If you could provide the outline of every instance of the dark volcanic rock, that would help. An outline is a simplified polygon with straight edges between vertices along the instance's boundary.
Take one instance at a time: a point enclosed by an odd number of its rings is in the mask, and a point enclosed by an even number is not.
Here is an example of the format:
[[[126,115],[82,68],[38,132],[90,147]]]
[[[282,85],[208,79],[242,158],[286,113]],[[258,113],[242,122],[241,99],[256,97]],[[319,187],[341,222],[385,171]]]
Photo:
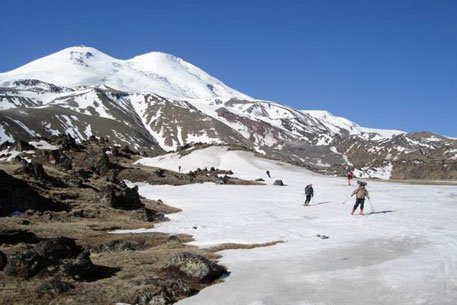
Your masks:
[[[98,269],[96,265],[94,265],[90,259],[90,252],[86,250],[82,252],[78,255],[76,259],[72,260],[68,260],[64,261],[62,265],[60,265],[60,269],[67,275],[77,280],[90,280],[98,277]]]
[[[140,296],[138,296],[135,302],[135,304],[142,305],[165,305],[172,304],[174,303],[172,299],[165,293],[161,291],[157,294],[157,288],[155,288],[150,291],[143,292]]]
[[[20,230],[2,230],[4,231],[0,231],[0,245],[5,244],[31,243],[35,243],[39,242],[39,239],[34,233],[26,231]]]
[[[4,274],[11,276],[17,276],[24,279],[28,279],[34,276],[44,269],[50,265],[50,262],[44,257],[32,250],[28,251],[14,255],[10,258],[4,270]]]
[[[28,209],[40,211],[45,211],[49,210],[54,211],[60,211],[65,210],[66,206],[55,201],[42,197],[26,183],[9,175],[4,171],[0,169],[0,216],[6,216],[16,211],[24,212]]]
[[[101,203],[105,204],[117,209],[127,210],[131,210],[136,209],[143,207],[138,192],[138,187],[130,188],[124,185],[118,186],[113,184],[101,188],[97,196]]]
[[[59,159],[56,162],[57,167],[63,170],[69,170],[73,168],[72,164],[72,160],[67,156],[65,154],[61,154]]]
[[[10,150],[24,151],[35,150],[35,147],[30,144],[27,142],[23,140],[17,140],[10,148]]]
[[[124,240],[113,240],[96,247],[98,248],[93,249],[93,252],[97,253],[114,251],[118,251],[135,250],[135,248],[131,243]]]
[[[162,219],[164,218],[163,214],[161,214],[154,210],[147,208],[143,208],[142,210],[141,219],[148,222],[152,222],[156,220]]]
[[[12,143],[7,140],[0,144],[0,151],[2,151],[9,148],[10,146],[11,148]]]
[[[52,186],[59,187],[63,187],[66,185],[53,177],[49,176],[45,171],[42,164],[41,163],[29,162],[31,163],[26,162],[22,167],[18,168],[15,172],[15,174],[19,174],[26,175],[30,177],[34,178],[40,182],[47,183],[51,184]]]
[[[56,139],[56,144],[62,145],[61,146],[63,150],[70,150],[77,151],[81,149],[82,147],[81,145],[77,144],[74,138],[69,135],[64,135],[66,136],[59,136],[57,140]]]
[[[139,294],[134,302],[135,304],[144,305],[163,305],[172,304],[176,302],[180,299],[193,295],[196,291],[192,289],[186,284],[182,281],[178,279],[177,280],[169,279],[148,278],[148,279],[142,281],[138,281],[135,283],[139,286],[146,287]]]
[[[30,162],[32,163],[27,163],[22,167],[18,168],[15,172],[15,174],[25,174],[39,180],[46,181],[48,181],[50,178],[45,171],[41,163]]]
[[[78,280],[89,280],[103,276],[102,272],[104,267],[94,265],[89,258],[90,252],[81,248],[71,239],[62,237],[41,242],[32,249],[12,256],[6,266],[4,272],[6,275],[17,276],[24,279],[28,279],[38,274],[59,273],[64,276],[69,276]]]
[[[82,251],[82,248],[75,243],[73,239],[62,237],[59,238],[42,241],[35,246],[34,251],[47,259],[52,263],[55,264],[64,258],[75,257]]]
[[[126,145],[120,150],[124,153],[129,154],[135,154],[135,152],[131,150],[129,146],[127,145]]]
[[[165,268],[166,269],[177,271],[190,277],[195,278],[203,282],[211,282],[221,277],[225,273],[227,272],[226,268],[222,266],[212,262],[206,258],[202,256],[188,252],[184,252],[174,256],[170,258]]]
[[[92,151],[88,152],[86,156],[81,160],[75,162],[75,167],[83,169],[88,169],[96,173],[101,176],[105,176],[110,170],[115,168],[116,166],[112,163],[110,161],[104,150],[97,151]]]
[[[284,184],[282,180],[275,180],[273,184],[274,185],[280,186],[284,186]]]
[[[7,261],[7,257],[1,250],[0,252],[0,271],[3,270],[6,265],[8,260]]]
[[[55,295],[67,292],[70,290],[75,288],[75,286],[67,282],[59,280],[50,280],[45,282],[41,285],[38,288],[39,291],[45,291],[50,294]]]

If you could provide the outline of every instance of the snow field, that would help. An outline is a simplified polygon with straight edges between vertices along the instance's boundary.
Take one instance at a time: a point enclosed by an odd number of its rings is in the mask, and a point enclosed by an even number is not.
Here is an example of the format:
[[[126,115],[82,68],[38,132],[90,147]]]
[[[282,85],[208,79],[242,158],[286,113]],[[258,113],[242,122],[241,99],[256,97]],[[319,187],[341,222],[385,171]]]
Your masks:
[[[237,177],[253,179],[263,177],[268,185],[262,186],[217,185],[209,183],[176,187],[139,184],[141,195],[151,199],[163,199],[167,204],[183,209],[181,213],[169,215],[171,220],[152,229],[137,232],[154,231],[191,234],[195,239],[194,244],[205,247],[227,242],[244,243],[259,243],[281,240],[285,242],[274,246],[249,250],[223,250],[221,263],[227,266],[231,274],[222,283],[206,288],[197,295],[179,302],[178,304],[236,304],[259,305],[278,304],[454,304],[457,299],[457,233],[456,211],[457,207],[457,186],[429,186],[398,184],[383,182],[369,182],[368,187],[376,213],[365,216],[349,216],[354,199],[342,204],[356,187],[346,186],[346,179],[322,176],[288,164],[256,158],[250,152],[228,151],[223,147],[210,147],[179,158],[172,154],[155,158],[141,159],[139,163],[177,170],[180,164],[184,171],[213,166],[222,169],[232,169]],[[303,207],[303,189],[307,183],[313,183],[316,195],[310,207]],[[287,186],[283,187],[270,185],[276,179],[282,179]],[[370,204],[367,200],[364,212],[371,213]],[[264,173],[268,169],[273,177],[269,180]],[[317,234],[329,236],[326,240],[316,237]]]

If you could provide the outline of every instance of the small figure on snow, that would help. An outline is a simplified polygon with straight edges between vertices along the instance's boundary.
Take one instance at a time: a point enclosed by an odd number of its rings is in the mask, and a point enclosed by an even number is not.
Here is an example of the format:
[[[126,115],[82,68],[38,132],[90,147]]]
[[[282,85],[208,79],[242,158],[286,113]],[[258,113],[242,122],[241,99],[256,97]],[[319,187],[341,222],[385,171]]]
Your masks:
[[[348,185],[351,185],[351,181],[354,177],[354,174],[352,172],[348,172],[347,177],[348,181]]]
[[[352,193],[351,197],[355,195],[356,195],[356,201],[351,213],[352,216],[360,204],[360,210],[359,215],[364,215],[363,213],[365,198],[366,196],[369,200],[370,199],[369,194],[366,188],[365,189],[366,183],[367,182],[358,181],[359,187]]]
[[[304,205],[307,206],[308,206],[311,200],[311,199],[314,195],[314,191],[311,183],[305,187],[305,191],[306,199]]]
[[[266,173],[269,178],[271,178],[269,170],[266,170]]]
[[[178,167],[178,171],[181,172],[181,166],[179,165]]]

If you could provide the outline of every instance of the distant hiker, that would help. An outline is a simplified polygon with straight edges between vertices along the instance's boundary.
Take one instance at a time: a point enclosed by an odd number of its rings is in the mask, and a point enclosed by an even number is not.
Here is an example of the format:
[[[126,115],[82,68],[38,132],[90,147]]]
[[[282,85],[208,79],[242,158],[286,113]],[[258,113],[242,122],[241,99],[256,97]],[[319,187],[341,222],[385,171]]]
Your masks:
[[[178,166],[178,171],[181,172],[181,166]]]
[[[358,180],[359,186],[352,194],[351,197],[355,195],[356,195],[356,201],[351,213],[352,216],[360,204],[360,210],[359,215],[364,215],[363,213],[365,198],[366,196],[369,200],[370,199],[369,194],[365,187],[367,183],[359,181]]]
[[[267,170],[266,173],[269,178],[271,178],[269,170]]]
[[[348,181],[348,185],[351,185],[351,181],[354,177],[354,174],[352,172],[348,172],[347,177]]]
[[[314,191],[312,185],[313,184],[310,184],[305,187],[305,191],[306,199],[304,205],[308,206],[310,202],[312,197],[314,196]]]

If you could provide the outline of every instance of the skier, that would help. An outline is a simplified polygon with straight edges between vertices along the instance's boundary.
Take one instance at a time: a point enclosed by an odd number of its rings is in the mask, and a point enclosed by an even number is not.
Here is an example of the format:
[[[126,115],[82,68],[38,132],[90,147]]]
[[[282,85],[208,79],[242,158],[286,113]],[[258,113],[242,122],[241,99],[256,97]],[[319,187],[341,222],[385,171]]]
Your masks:
[[[347,177],[348,181],[348,185],[351,185],[351,181],[354,177],[354,174],[352,172],[348,172]]]
[[[266,170],[266,173],[269,178],[271,178],[269,170]]]
[[[365,198],[366,196],[369,200],[370,199],[369,194],[365,187],[367,183],[358,180],[359,186],[352,194],[351,197],[355,195],[356,195],[356,201],[351,213],[352,216],[360,204],[360,210],[359,215],[364,215],[363,213]]]
[[[314,191],[311,183],[305,187],[305,191],[306,199],[304,205],[307,206],[308,206],[311,200],[311,199],[314,195]]]

